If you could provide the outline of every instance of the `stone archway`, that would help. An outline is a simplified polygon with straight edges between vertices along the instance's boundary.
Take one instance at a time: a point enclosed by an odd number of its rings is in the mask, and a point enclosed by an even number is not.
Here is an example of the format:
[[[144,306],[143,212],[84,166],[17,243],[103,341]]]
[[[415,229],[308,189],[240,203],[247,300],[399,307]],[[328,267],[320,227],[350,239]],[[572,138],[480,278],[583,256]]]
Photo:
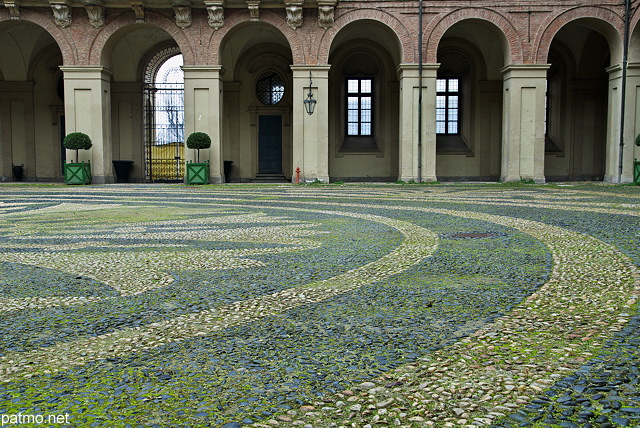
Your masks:
[[[64,93],[60,91],[62,74],[59,68],[63,63],[64,56],[57,39],[44,28],[27,20],[0,24],[0,50],[9,61],[0,60],[0,127],[3,132],[0,147],[0,180],[13,180],[19,177],[13,173],[13,165],[22,166],[22,180],[33,181],[59,181],[62,176],[61,170],[65,154],[61,144],[64,133]]]

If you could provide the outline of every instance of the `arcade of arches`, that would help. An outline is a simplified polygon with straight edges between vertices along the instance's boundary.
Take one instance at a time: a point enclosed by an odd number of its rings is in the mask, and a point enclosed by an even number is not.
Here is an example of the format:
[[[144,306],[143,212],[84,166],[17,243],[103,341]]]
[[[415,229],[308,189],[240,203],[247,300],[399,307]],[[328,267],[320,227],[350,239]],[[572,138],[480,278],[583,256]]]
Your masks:
[[[184,161],[195,161],[196,153],[183,147],[184,136],[200,130],[212,136],[211,149],[200,150],[200,161],[210,161],[210,182],[294,179],[299,167],[301,180],[343,181],[530,180],[537,182],[568,180],[632,181],[633,160],[640,157],[634,138],[640,133],[640,38],[638,1],[632,1],[628,15],[623,2],[581,2],[579,7],[537,0],[526,3],[475,1],[473,7],[459,7],[445,1],[424,2],[421,45],[417,1],[339,2],[335,0],[286,0],[282,3],[232,0],[147,2],[117,0],[73,2],[36,0],[24,5],[15,0],[0,0],[0,121],[0,181],[13,180],[13,165],[23,165],[24,181],[61,181],[63,162],[75,159],[75,152],[63,150],[62,138],[73,131],[89,133],[94,147],[79,154],[80,161],[91,161],[94,184],[114,182],[113,159],[134,161],[130,181],[181,180]],[[314,114],[307,114],[303,101],[311,94],[316,101]],[[233,162],[225,179],[224,160]]]

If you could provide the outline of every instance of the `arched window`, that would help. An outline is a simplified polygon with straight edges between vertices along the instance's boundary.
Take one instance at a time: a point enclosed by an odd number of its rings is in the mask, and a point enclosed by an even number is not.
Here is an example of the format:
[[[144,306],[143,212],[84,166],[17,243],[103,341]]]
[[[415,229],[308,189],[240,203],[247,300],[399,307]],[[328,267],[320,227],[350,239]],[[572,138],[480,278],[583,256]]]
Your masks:
[[[183,64],[183,58],[177,48],[169,48],[161,51],[152,57],[147,66],[145,74],[144,98],[145,104],[145,157],[146,161],[145,175],[147,179],[154,181],[178,181],[183,179],[184,170],[184,74],[181,68]]]
[[[170,58],[163,63],[157,72],[154,84],[156,107],[155,113],[156,123],[156,136],[157,144],[169,144],[177,142],[184,142],[184,77],[182,69],[180,68],[183,64],[182,55],[177,55]]]

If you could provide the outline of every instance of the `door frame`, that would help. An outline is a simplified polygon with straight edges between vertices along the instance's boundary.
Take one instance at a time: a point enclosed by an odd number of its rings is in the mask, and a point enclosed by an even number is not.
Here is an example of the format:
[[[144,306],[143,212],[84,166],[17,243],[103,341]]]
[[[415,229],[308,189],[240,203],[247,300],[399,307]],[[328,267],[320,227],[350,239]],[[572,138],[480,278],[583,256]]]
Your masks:
[[[258,116],[258,153],[257,151],[258,159],[258,174],[283,174],[283,158],[282,154],[283,138],[283,119],[282,115],[276,114],[262,114]],[[262,167],[261,165],[263,160],[261,156],[262,151],[261,142],[261,138],[262,132],[261,128],[262,118],[279,118],[280,129],[279,132],[279,149],[280,153],[279,160],[279,170],[275,171],[262,171]]]
[[[268,106],[250,107],[251,145],[252,150],[251,159],[251,174],[250,178],[255,178],[259,171],[259,144],[258,140],[259,126],[259,116],[264,116],[277,115],[282,116],[282,173],[287,177],[291,177],[292,171],[296,168],[292,165],[293,161],[292,132],[292,113],[290,105],[281,106]]]

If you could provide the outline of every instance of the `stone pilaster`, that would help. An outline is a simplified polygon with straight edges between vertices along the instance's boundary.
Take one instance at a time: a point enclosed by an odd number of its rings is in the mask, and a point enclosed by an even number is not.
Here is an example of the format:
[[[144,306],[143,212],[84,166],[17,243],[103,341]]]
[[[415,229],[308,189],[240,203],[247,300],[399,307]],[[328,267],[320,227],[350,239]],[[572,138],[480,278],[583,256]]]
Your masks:
[[[329,149],[329,104],[328,75],[330,66],[297,65],[291,66],[293,73],[293,164],[291,173],[292,181],[295,182],[295,170],[299,167],[301,171],[300,175],[301,181],[312,181],[317,179],[325,182],[329,181],[328,153]],[[307,114],[304,107],[304,100],[307,96],[310,86],[310,71],[312,80],[311,91],[317,102],[315,110],[312,115]]]
[[[545,183],[544,168],[544,153],[546,90],[548,64],[512,64],[503,68],[503,116],[502,157],[501,180],[505,182],[509,181],[532,180],[538,183]]]
[[[65,105],[65,134],[72,132],[84,132],[91,138],[93,145],[89,151],[79,150],[79,161],[91,161],[93,183],[110,183],[114,182],[112,162],[111,113],[111,72],[103,67],[95,66],[61,66],[64,77]],[[75,159],[75,151],[67,151],[66,159]]]
[[[628,183],[633,181],[633,166],[636,130],[638,125],[636,117],[638,113],[638,97],[640,93],[640,64],[633,64],[628,67],[627,74],[625,105],[623,110],[622,101],[622,67],[620,63],[608,68],[609,78],[607,117],[607,132],[605,154],[605,170],[604,181],[611,183]],[[623,141],[623,146],[620,145],[620,138],[622,113],[625,115]],[[620,173],[620,161],[622,161],[622,173]]]
[[[401,64],[399,68],[400,84],[400,137],[399,160],[399,179],[405,181],[436,181],[436,150],[435,117],[435,103],[436,95],[435,88],[438,64],[423,64],[422,89],[422,135],[421,150],[419,146],[418,128],[419,106],[419,69],[418,64]],[[421,152],[421,171],[419,171],[419,152]]]
[[[194,132],[204,132],[210,136],[212,142],[210,150],[200,150],[200,161],[210,161],[210,175],[209,179],[211,183],[224,183],[224,177],[222,146],[222,83],[221,79],[223,71],[221,66],[183,66],[184,75],[185,127],[185,138]],[[185,159],[194,161],[196,155],[195,150],[190,150],[185,147]]]

